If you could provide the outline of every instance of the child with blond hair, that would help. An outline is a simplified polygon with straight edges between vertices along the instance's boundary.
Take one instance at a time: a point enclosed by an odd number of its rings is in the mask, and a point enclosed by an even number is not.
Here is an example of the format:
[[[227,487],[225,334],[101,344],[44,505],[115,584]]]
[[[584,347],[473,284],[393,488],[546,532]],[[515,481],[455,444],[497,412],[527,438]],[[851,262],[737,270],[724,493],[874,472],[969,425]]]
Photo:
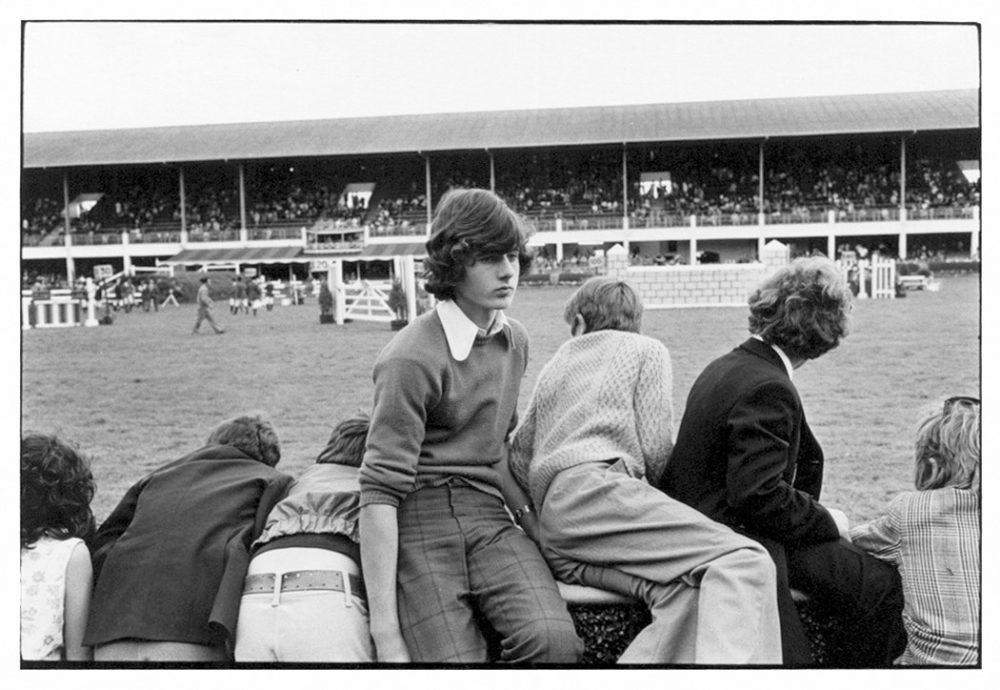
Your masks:
[[[896,564],[900,572],[904,594],[903,622],[908,636],[907,648],[894,663],[902,665],[977,665],[980,661],[981,533],[981,495],[980,462],[981,405],[979,399],[963,396],[946,399],[941,410],[927,417],[918,428],[915,449],[915,491],[902,493],[894,498],[880,517],[850,529],[852,542],[879,559]]]

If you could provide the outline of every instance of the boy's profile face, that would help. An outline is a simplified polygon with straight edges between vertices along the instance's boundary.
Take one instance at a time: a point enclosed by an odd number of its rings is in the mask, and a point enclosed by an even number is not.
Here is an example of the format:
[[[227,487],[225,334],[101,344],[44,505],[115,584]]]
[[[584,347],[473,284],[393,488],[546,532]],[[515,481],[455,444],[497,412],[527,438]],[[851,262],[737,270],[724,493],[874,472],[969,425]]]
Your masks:
[[[518,251],[515,249],[504,254],[488,254],[478,258],[466,268],[464,277],[454,288],[456,303],[470,319],[482,328],[487,328],[492,322],[496,311],[509,308],[514,296],[518,283],[520,269]]]

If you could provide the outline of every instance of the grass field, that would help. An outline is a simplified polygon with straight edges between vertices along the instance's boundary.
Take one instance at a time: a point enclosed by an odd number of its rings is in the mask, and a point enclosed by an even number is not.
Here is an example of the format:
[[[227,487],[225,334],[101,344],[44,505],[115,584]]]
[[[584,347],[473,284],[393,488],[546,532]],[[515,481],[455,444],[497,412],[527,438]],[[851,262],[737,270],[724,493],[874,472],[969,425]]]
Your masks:
[[[227,334],[191,336],[195,306],[167,307],[158,313],[119,313],[112,327],[30,330],[22,333],[22,430],[55,433],[74,441],[91,456],[98,489],[93,508],[98,520],[104,519],[130,484],[152,469],[200,446],[216,423],[243,411],[260,410],[276,423],[284,454],[279,468],[294,475],[312,463],[336,421],[371,403],[371,368],[377,354],[393,335],[387,324],[320,325],[315,301],[302,306],[278,307],[257,317],[229,315],[225,304],[218,304],[215,315]],[[837,350],[797,370],[796,380],[811,425],[827,454],[823,502],[843,508],[854,521],[872,517],[893,493],[910,488],[912,435],[917,421],[951,394],[977,394],[980,387],[980,276],[942,277],[940,292],[912,292],[906,299],[856,302],[851,334]],[[647,311],[643,332],[664,341],[673,355],[676,430],[691,383],[705,365],[746,338],[746,310],[740,308]],[[560,316],[572,287],[527,287],[520,289],[510,313],[525,324],[531,337],[531,362],[521,390],[520,407],[523,411],[541,367],[569,333]]]

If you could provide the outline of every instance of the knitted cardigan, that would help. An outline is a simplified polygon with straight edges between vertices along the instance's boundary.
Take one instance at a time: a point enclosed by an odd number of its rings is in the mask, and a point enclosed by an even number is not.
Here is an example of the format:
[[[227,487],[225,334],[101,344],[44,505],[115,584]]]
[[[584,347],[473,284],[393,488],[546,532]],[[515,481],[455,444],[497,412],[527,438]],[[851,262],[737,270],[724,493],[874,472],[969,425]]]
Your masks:
[[[558,472],[587,462],[616,459],[624,459],[632,476],[655,483],[663,472],[672,450],[672,375],[668,350],[661,342],[639,334],[612,330],[601,330],[572,338],[563,344],[541,372],[522,422],[513,436],[510,457],[510,468],[516,480],[529,494],[536,509],[540,507],[550,483]]]

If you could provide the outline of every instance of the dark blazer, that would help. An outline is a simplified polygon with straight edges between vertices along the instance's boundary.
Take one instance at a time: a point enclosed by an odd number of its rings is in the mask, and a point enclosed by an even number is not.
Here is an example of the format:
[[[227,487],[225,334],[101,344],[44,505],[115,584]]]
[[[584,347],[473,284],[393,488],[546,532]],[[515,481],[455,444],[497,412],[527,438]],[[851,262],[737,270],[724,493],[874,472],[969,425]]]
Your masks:
[[[260,534],[271,509],[283,495],[291,478],[231,447],[211,445],[164,466],[134,484],[99,529],[91,544],[96,582],[84,644],[93,645],[129,638],[211,645],[231,642],[237,619],[251,543]]]
[[[839,539],[839,532],[831,515],[819,503],[823,471],[823,452],[806,422],[801,401],[780,357],[769,345],[753,338],[709,364],[692,386],[670,460],[660,483],[661,490],[716,520],[752,535],[772,538],[784,544],[807,544]]]

